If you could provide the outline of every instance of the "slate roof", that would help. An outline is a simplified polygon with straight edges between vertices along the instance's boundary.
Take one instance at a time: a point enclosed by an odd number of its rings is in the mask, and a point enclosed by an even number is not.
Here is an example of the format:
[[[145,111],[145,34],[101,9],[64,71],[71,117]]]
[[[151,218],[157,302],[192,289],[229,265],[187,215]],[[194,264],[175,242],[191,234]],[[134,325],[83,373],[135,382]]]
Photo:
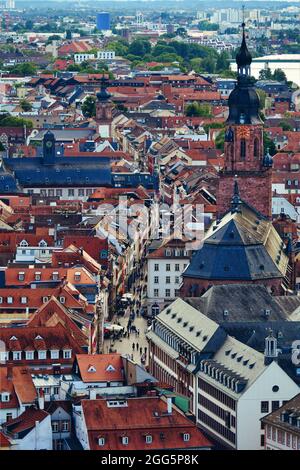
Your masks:
[[[217,323],[222,323],[225,319],[224,314],[224,310],[228,312],[226,316],[226,323],[243,322],[247,321],[252,322],[273,321],[282,321],[289,320],[291,316],[300,306],[300,296],[293,296],[288,303],[289,297],[275,297],[270,294],[265,286],[256,284],[227,284],[225,285],[217,285],[213,286],[200,297],[195,297],[187,298],[184,300]],[[269,310],[270,314],[266,317],[265,310]]]
[[[24,158],[6,159],[4,165],[9,171],[13,171],[16,179],[22,187],[63,187],[86,186],[111,186],[111,178],[110,159],[103,157],[100,159],[96,157],[90,157],[87,159],[84,157],[56,157],[54,165],[45,164],[43,158],[34,158]]]
[[[285,246],[271,222],[261,217],[249,206],[243,203],[241,207],[241,212],[227,213],[220,221],[213,224],[205,236],[203,245],[194,255],[189,266],[183,274],[184,278],[188,278],[223,280],[258,280],[284,277],[288,266],[288,259],[284,252]]]

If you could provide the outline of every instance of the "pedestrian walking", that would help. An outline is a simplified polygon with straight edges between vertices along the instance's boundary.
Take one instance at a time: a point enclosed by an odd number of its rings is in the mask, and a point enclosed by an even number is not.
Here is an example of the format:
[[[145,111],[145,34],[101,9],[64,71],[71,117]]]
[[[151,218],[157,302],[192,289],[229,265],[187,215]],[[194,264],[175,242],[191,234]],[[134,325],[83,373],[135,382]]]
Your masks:
[[[132,343],[132,348],[134,352],[135,349],[135,343]]]
[[[145,356],[147,353],[147,347],[145,347],[144,350],[145,352]]]
[[[136,344],[136,348],[138,351],[139,348],[139,344],[137,342]]]
[[[140,355],[142,355],[142,347],[140,347]]]

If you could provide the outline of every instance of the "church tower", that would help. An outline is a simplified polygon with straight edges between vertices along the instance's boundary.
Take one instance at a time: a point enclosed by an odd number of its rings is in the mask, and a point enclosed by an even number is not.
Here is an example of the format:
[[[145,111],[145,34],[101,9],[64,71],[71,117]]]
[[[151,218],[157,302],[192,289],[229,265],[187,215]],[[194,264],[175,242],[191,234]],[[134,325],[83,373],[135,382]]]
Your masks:
[[[111,96],[107,89],[108,80],[103,76],[101,79],[101,90],[97,93],[96,110],[96,119],[98,126],[98,130],[101,137],[107,138],[111,136],[111,128],[112,114],[113,104],[111,100],[110,101]]]
[[[259,115],[260,100],[251,80],[250,66],[253,59],[247,47],[245,35],[245,24],[242,23],[243,33],[241,47],[236,57],[236,61],[238,70],[237,85],[230,95],[228,100],[229,114],[226,124],[224,151],[224,166],[219,175],[219,186],[217,198],[217,206],[218,216],[221,216],[230,209],[235,180],[237,181],[242,201],[246,202],[266,217],[271,219],[272,211],[272,192],[271,175],[272,159],[268,152],[264,156],[263,131],[263,123]]]

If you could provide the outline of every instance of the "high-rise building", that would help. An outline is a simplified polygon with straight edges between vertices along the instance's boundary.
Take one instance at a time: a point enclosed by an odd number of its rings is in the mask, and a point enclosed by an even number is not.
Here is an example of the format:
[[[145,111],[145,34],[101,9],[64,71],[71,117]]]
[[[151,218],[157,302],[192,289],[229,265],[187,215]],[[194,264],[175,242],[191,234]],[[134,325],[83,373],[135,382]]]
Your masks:
[[[101,12],[97,14],[97,18],[96,22],[97,28],[98,30],[105,31],[110,30],[110,14],[107,12]]]
[[[6,3],[6,9],[11,10],[15,9],[15,1],[13,0],[7,0]]]

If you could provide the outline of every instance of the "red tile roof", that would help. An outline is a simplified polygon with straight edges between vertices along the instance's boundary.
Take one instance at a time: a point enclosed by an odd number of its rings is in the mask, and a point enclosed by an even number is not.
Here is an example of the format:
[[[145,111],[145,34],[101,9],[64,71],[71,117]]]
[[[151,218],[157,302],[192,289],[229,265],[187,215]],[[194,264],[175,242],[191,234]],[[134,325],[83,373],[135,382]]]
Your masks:
[[[7,351],[32,351],[44,349],[46,350],[55,349],[72,349],[74,354],[82,352],[80,347],[69,331],[59,323],[54,327],[32,327],[28,326],[20,328],[11,327],[7,328],[0,328],[0,339],[4,342]],[[41,337],[41,339],[37,339],[37,337]],[[64,360],[61,358],[60,362]]]
[[[44,420],[49,415],[46,411],[37,409],[30,407],[23,412],[20,416],[4,424],[3,427],[5,433],[17,434],[25,431],[29,431],[35,427],[36,422],[40,422]]]
[[[103,354],[101,355],[77,354],[76,359],[78,366],[80,375],[84,383],[85,382],[124,382],[124,375],[123,362],[122,358],[120,354]]]
[[[127,400],[127,406],[119,407],[109,407],[107,400],[82,400],[82,407],[86,425],[88,432],[90,450],[140,450],[163,449],[180,449],[211,447],[211,444],[197,428],[194,424],[189,421],[185,416],[173,408],[172,414],[167,415],[167,405],[161,398],[155,397],[150,397],[146,398],[132,398]],[[145,438],[147,434],[152,436],[152,444],[147,444]],[[187,433],[191,436],[188,442],[183,441],[183,433]],[[122,445],[122,439],[125,435],[129,438],[128,445]],[[98,441],[101,436],[105,439],[105,446],[99,446]]]

